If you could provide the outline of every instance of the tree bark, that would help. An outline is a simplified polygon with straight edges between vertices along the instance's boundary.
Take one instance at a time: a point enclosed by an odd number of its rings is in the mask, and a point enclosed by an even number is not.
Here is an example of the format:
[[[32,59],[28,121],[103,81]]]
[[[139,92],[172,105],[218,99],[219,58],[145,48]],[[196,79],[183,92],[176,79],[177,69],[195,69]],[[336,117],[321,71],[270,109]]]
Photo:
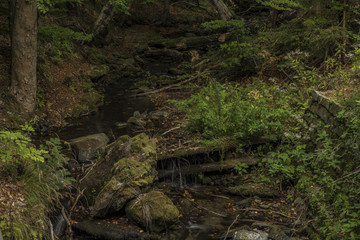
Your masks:
[[[222,20],[223,20],[227,21],[232,19],[233,18],[232,14],[226,5],[223,1],[224,0],[212,0],[212,1],[216,8]]]
[[[170,14],[170,7],[169,0],[163,0],[163,11],[161,17],[161,23],[164,27],[165,26],[169,25],[168,22]]]
[[[37,11],[36,0],[11,0],[10,6],[14,8],[9,11],[13,14],[13,19],[11,28],[11,49],[12,53],[11,74],[11,82],[10,91],[20,105],[23,114],[30,115],[34,112],[36,104],[37,78],[36,76],[37,56]]]
[[[108,32],[108,27],[113,17],[114,13],[115,10],[113,5],[111,4],[109,0],[107,0],[100,13],[94,25],[93,32],[92,42],[97,45],[102,44]]]

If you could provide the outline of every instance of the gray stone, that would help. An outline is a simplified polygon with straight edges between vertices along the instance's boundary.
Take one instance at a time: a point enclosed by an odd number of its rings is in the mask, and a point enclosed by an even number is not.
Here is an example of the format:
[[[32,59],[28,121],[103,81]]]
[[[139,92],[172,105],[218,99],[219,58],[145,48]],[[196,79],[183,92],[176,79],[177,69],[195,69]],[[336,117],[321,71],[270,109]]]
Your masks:
[[[134,117],[130,117],[127,121],[127,123],[129,123],[140,127],[144,126],[145,122],[144,120]]]
[[[312,113],[317,114],[319,107],[318,103],[316,102],[314,102],[309,108],[309,109]]]
[[[330,119],[329,119],[331,116],[329,112],[322,106],[318,109],[317,115],[318,113],[318,115],[324,122],[328,124],[330,123]]]
[[[178,221],[179,215],[179,211],[170,199],[163,193],[159,191],[151,191],[151,192],[139,195],[137,198],[131,201],[127,205],[125,210],[128,218],[138,224],[142,227],[155,232],[160,232],[173,224]]]
[[[168,112],[159,110],[157,111],[150,112],[150,115],[152,119],[158,119],[160,117],[166,117],[170,114]]]
[[[76,155],[77,159],[80,163],[84,163],[88,161],[95,160],[97,156],[97,154],[102,152],[109,141],[109,138],[103,133],[97,133],[99,134],[95,134],[70,140],[69,142],[71,147],[71,148]]]
[[[319,101],[320,104],[324,107],[325,107],[325,109],[329,110],[330,106],[330,100],[327,98],[323,96],[322,95]]]
[[[96,80],[104,76],[110,71],[110,67],[106,65],[95,65],[87,71],[86,72],[86,76],[93,80]]]
[[[156,177],[156,172],[155,167],[156,163],[155,154],[155,142],[145,134],[139,134],[128,141],[127,143],[123,144],[123,139],[119,139],[119,143],[116,142],[107,149],[109,154],[114,151],[115,156],[111,156],[118,159],[107,172],[107,176],[111,171],[111,177],[102,179],[101,185],[101,189],[95,199],[93,209],[91,214],[98,217],[102,217],[106,215],[110,209],[116,211],[120,211],[128,201],[138,196],[142,189],[147,187],[152,184]],[[119,150],[124,154],[115,154]],[[99,166],[99,171],[103,169],[104,167]]]
[[[258,231],[257,231],[239,230],[235,232],[234,233],[233,238],[231,239],[236,240],[268,240],[268,234],[264,232]]]
[[[335,116],[337,116],[338,113],[343,110],[343,107],[340,105],[334,102],[333,101],[330,105],[329,110],[329,112]]]
[[[120,129],[125,128],[129,126],[129,123],[121,122],[117,122],[115,125]]]

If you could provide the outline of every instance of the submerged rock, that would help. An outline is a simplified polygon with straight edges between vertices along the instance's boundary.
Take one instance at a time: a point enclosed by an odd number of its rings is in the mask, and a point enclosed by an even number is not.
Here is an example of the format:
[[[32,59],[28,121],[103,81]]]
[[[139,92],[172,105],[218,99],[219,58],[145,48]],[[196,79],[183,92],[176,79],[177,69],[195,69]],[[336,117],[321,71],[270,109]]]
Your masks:
[[[84,163],[84,162],[96,159],[98,153],[102,152],[109,141],[109,138],[103,133],[97,133],[99,134],[95,134],[70,140],[69,142],[71,147],[77,158],[77,159],[80,163]]]
[[[128,218],[143,227],[151,231],[156,232],[160,232],[173,224],[178,221],[179,214],[178,210],[171,200],[163,193],[159,191],[151,191],[151,192],[144,194],[139,195],[137,198],[128,203],[125,210]]]
[[[112,224],[111,222],[105,221],[90,220],[82,222],[71,225],[74,229],[79,230],[88,234],[95,237],[95,239],[119,240],[138,239],[150,239],[149,235],[140,231],[137,228],[129,227],[128,224],[124,226],[116,224]]]

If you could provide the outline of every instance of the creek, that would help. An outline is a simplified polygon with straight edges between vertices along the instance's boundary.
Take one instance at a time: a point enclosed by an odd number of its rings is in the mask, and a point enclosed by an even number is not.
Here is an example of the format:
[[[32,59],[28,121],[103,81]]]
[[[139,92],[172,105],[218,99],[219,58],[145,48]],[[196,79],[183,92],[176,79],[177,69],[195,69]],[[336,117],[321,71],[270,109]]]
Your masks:
[[[73,239],[81,240],[88,239],[153,239],[176,240],[208,240],[223,239],[227,236],[232,239],[262,239],[285,240],[289,238],[296,216],[288,212],[295,212],[292,202],[285,199],[278,194],[271,191],[264,191],[264,186],[254,183],[251,173],[241,176],[234,172],[235,165],[231,165],[237,159],[227,160],[228,165],[222,163],[222,154],[218,151],[160,160],[156,168],[159,173],[159,179],[152,188],[161,190],[172,200],[179,210],[181,215],[179,222],[170,227],[164,232],[155,236],[135,237],[125,237],[123,230],[119,230],[119,228],[127,229],[127,233],[143,231],[127,220],[123,211],[110,213],[104,218],[92,220],[91,228],[98,228],[98,232],[103,232],[100,238],[95,238],[84,232],[75,229]],[[150,113],[155,110],[154,104],[146,97],[133,98],[132,88],[134,83],[132,79],[121,79],[121,81],[115,81],[106,87],[104,105],[97,113],[71,121],[69,126],[56,133],[63,140],[68,140],[97,133],[104,133],[113,141],[124,134],[132,136],[145,131],[145,129],[125,124],[130,117],[134,116],[134,112],[145,113]],[[270,238],[235,238],[233,232],[228,233],[230,229],[241,229],[245,231],[244,236],[267,234],[271,235],[271,231],[279,226],[283,229]],[[242,191],[232,191],[232,186],[243,185]],[[119,231],[120,236],[115,235]],[[230,148],[229,152],[235,150]]]

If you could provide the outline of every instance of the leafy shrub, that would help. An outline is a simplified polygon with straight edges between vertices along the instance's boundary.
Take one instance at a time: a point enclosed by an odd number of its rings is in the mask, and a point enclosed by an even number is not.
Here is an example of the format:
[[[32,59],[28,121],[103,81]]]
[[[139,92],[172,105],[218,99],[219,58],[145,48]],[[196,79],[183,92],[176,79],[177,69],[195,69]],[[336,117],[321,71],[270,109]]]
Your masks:
[[[246,74],[247,73],[254,73],[256,69],[256,66],[264,59],[260,53],[260,46],[254,41],[249,38],[249,33],[245,27],[244,21],[240,20],[233,20],[227,21],[221,20],[217,20],[204,23],[203,26],[210,29],[221,29],[226,30],[231,32],[231,39],[237,39],[227,43],[221,45],[220,49],[216,55],[217,59],[219,56],[223,61],[223,66],[230,68],[235,69],[240,73]]]
[[[345,123],[344,133],[340,138],[331,136],[325,131],[326,127],[319,125],[319,130],[316,140],[315,150],[310,142],[295,138],[289,137],[286,142],[283,142],[277,150],[268,154],[270,156],[263,160],[263,170],[274,178],[278,184],[293,184],[309,203],[311,217],[316,221],[311,225],[315,230],[317,236],[311,236],[311,238],[324,239],[357,239],[360,233],[360,222],[359,218],[360,214],[360,171],[359,167],[360,159],[359,155],[360,137],[360,108],[356,101],[352,101],[344,111],[340,112],[338,117]]]
[[[0,165],[3,169],[13,169],[21,165],[30,164],[28,163],[44,162],[44,158],[43,155],[48,152],[44,151],[46,150],[41,150],[34,147],[31,143],[31,139],[25,135],[20,131],[13,132],[9,131],[0,131],[0,161],[1,159]],[[22,126],[23,130],[33,131],[32,127],[25,125],[27,126]]]
[[[286,121],[290,116],[290,111],[286,109],[286,105],[282,105],[275,102],[274,95],[270,92],[276,88],[271,86],[268,91],[266,85],[262,84],[259,91],[253,86],[243,88],[236,85],[223,85],[213,80],[199,93],[191,96],[190,99],[180,102],[175,102],[179,109],[187,113],[188,122],[187,126],[190,131],[199,133],[204,137],[210,139],[217,138],[240,139],[248,139],[263,136],[269,137],[275,139],[276,135],[283,131]]]
[[[71,29],[55,25],[50,26],[39,26],[38,35],[39,41],[45,45],[46,51],[48,51],[53,61],[60,61],[66,56],[72,52],[73,48],[73,41],[90,42],[92,35],[78,32],[75,32]]]
[[[59,139],[50,139],[38,148],[31,144],[30,138],[25,134],[34,130],[28,125],[22,127],[22,131],[11,132],[7,131],[0,132],[1,145],[0,152],[0,156],[3,174],[10,170],[13,172],[17,171],[16,175],[11,175],[13,181],[18,181],[17,185],[20,186],[21,195],[24,196],[25,204],[19,208],[9,209],[9,215],[4,216],[0,216],[0,227],[2,231],[8,237],[12,239],[44,239],[49,232],[49,222],[48,215],[53,209],[52,205],[59,197],[58,191],[67,186],[73,179],[69,177],[69,173],[63,166],[67,163],[68,159],[60,152],[62,148]]]

